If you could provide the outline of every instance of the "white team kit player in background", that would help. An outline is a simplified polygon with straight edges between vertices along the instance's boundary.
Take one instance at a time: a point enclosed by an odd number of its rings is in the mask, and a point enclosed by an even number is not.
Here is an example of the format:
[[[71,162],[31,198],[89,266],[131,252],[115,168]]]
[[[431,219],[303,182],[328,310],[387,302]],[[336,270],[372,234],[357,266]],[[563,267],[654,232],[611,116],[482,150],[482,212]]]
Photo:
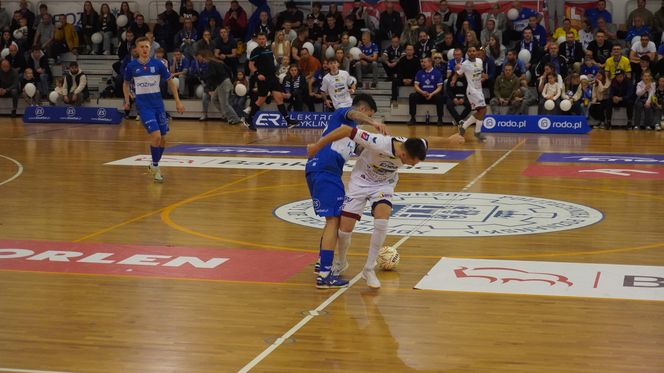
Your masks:
[[[336,109],[352,106],[352,98],[351,96],[355,91],[357,80],[346,71],[339,69],[339,63],[336,58],[330,58],[328,61],[329,73],[324,76],[322,82],[320,90],[323,94],[323,101],[325,106]],[[328,96],[331,100],[331,104],[327,99]]]
[[[467,96],[472,109],[476,112],[470,115],[466,120],[459,124],[459,134],[464,137],[466,129],[475,123],[475,136],[482,142],[485,137],[481,134],[481,130],[484,117],[486,113],[486,103],[482,88],[482,84],[481,79],[484,72],[483,65],[483,61],[477,57],[477,49],[472,46],[468,48],[467,55],[468,58],[462,63],[455,66],[456,72],[452,77],[451,86],[454,86],[459,76],[465,76],[467,83]]]
[[[414,166],[426,158],[428,144],[425,139],[396,137],[372,133],[345,125],[343,125],[321,138],[317,143],[307,146],[308,157],[312,157],[327,145],[347,137],[354,141],[362,151],[352,171],[341,213],[338,235],[338,258],[334,266],[339,272],[333,274],[339,276],[348,266],[346,257],[351,241],[351,235],[356,222],[360,220],[368,201],[370,203],[374,220],[374,229],[371,237],[368,256],[361,275],[371,288],[380,288],[381,284],[374,271],[375,262],[379,251],[383,245],[387,234],[388,220],[392,211],[392,199],[398,179],[398,169],[404,165]],[[465,139],[457,133],[447,138],[437,138],[441,143],[449,145],[462,145]]]

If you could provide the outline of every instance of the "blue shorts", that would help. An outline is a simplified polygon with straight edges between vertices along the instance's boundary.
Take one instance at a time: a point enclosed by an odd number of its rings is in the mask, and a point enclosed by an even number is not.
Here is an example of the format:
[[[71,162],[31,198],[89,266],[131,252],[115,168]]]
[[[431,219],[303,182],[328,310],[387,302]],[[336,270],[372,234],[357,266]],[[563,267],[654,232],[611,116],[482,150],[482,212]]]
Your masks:
[[[138,114],[140,117],[142,123],[148,133],[149,134],[158,130],[160,131],[161,135],[166,135],[169,131],[168,120],[168,116],[165,110],[161,109],[138,109]]]
[[[332,173],[322,172],[313,172],[306,175],[307,182],[312,199],[315,212],[318,216],[324,217],[331,216],[341,216],[341,208],[343,204],[345,196],[344,186],[341,177]]]

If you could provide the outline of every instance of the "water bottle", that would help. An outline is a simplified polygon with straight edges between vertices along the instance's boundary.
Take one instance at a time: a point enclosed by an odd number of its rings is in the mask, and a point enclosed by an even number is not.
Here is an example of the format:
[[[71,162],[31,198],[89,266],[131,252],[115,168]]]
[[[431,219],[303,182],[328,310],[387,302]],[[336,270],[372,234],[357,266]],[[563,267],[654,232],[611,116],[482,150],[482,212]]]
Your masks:
[[[429,125],[430,123],[430,115],[429,111],[426,112],[425,121],[426,125]]]

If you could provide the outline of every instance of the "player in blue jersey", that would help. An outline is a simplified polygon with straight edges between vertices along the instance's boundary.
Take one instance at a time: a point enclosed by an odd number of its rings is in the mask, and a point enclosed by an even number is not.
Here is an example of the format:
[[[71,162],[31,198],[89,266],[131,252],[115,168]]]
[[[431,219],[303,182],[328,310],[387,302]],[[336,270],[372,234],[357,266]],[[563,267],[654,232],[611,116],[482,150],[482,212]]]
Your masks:
[[[155,181],[160,183],[164,180],[159,168],[159,162],[165,148],[165,137],[169,130],[168,123],[168,115],[165,109],[160,89],[160,83],[162,79],[167,81],[174,98],[177,112],[184,113],[184,107],[179,98],[178,90],[173,81],[167,67],[160,61],[149,57],[151,44],[147,37],[140,37],[135,42],[138,58],[128,63],[124,71],[124,79],[123,90],[125,102],[124,109],[129,111],[130,101],[130,84],[132,84],[135,94],[135,101],[138,114],[150,137],[150,145],[152,160],[148,168]]]
[[[332,269],[334,258],[334,250],[337,244],[337,238],[342,204],[345,196],[344,186],[341,178],[344,164],[355,150],[355,144],[349,139],[341,139],[326,146],[313,157],[308,159],[305,169],[306,178],[316,214],[327,219],[320,242],[320,266],[316,284],[316,288],[336,288],[348,286],[348,281],[339,278]],[[385,135],[386,131],[385,126],[371,118],[377,110],[376,102],[369,94],[359,94],[354,99],[351,107],[337,109],[332,115],[323,133],[323,137],[343,125],[354,127],[358,124],[368,124]]]

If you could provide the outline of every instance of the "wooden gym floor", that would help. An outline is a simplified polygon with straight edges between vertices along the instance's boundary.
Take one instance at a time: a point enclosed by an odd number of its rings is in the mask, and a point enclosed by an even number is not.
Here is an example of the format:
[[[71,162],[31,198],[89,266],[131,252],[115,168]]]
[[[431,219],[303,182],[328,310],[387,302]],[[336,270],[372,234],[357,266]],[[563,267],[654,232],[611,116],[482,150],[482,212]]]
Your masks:
[[[442,257],[481,258],[538,261],[662,266],[664,259],[662,181],[522,176],[524,171],[544,152],[661,154],[664,134],[655,132],[595,131],[587,136],[490,135],[485,145],[471,141],[459,149],[475,151],[445,175],[401,174],[398,192],[439,191],[508,194],[561,200],[595,208],[605,214],[602,222],[583,228],[542,234],[467,238],[411,236],[400,246],[401,262],[396,272],[378,272],[383,288],[371,292],[361,279],[345,292],[315,289],[312,266],[321,230],[279,220],[272,211],[280,205],[309,198],[303,172],[273,170],[163,167],[167,183],[154,185],[143,167],[108,166],[104,163],[148,152],[143,128],[131,119],[119,126],[25,125],[18,119],[1,118],[0,133],[0,240],[64,242],[78,248],[96,243],[159,247],[239,249],[233,253],[302,254],[306,262],[284,281],[259,281],[249,268],[235,280],[211,280],[162,276],[133,276],[8,268],[0,270],[0,372],[234,372],[251,367],[257,372],[664,372],[664,302],[418,290],[413,288]],[[320,136],[316,130],[259,130],[258,134],[217,122],[174,121],[168,144],[303,145]],[[369,234],[354,235],[347,278],[354,278],[364,263]],[[452,134],[452,128],[392,125],[392,134],[407,136],[439,136]],[[385,244],[393,245],[403,237],[389,235]]]

